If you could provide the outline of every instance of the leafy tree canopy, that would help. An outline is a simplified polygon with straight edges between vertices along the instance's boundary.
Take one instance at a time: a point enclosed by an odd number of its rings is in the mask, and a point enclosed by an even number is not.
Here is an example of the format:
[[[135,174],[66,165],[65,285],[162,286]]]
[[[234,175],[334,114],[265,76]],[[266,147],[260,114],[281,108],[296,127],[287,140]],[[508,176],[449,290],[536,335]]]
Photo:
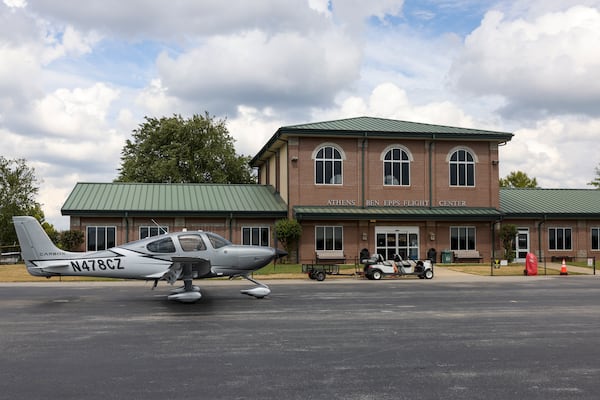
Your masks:
[[[276,221],[275,226],[275,234],[277,239],[283,246],[285,250],[289,253],[293,250],[293,248],[297,243],[302,234],[302,226],[297,220],[283,219]]]
[[[217,120],[206,112],[204,116],[196,115],[186,120],[177,114],[169,118],[164,117],[160,119],[145,117],[145,122],[133,131],[133,139],[127,141],[122,151],[122,162],[117,181],[153,183],[160,182],[185,183],[255,183],[255,178],[249,165],[250,157],[235,155],[234,140],[230,135],[224,120]]]
[[[39,188],[37,179],[33,168],[29,167],[24,159],[10,159],[0,156],[0,245],[12,245],[17,243],[16,233],[12,222],[12,217],[16,215],[30,215],[35,217],[42,222],[44,217],[40,204],[35,201]]]
[[[504,178],[500,178],[499,182],[501,187],[514,188],[537,188],[538,186],[536,178],[529,178],[525,172],[519,171],[512,171]]]

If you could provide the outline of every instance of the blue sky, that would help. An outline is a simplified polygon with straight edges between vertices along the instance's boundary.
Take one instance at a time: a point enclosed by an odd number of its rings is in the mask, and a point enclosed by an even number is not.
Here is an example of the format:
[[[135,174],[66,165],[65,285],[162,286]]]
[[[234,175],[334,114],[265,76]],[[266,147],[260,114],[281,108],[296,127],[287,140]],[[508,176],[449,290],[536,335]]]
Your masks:
[[[206,112],[225,119],[239,154],[253,155],[280,126],[365,115],[421,122],[515,132],[515,138],[501,150],[500,175],[519,169],[536,178],[542,187],[586,187],[600,161],[596,145],[600,124],[600,0],[399,1],[395,0],[257,0],[253,1],[115,0],[76,2],[61,0],[3,0],[0,4],[0,118],[1,155],[8,158],[25,158],[40,178],[40,197],[47,219],[61,229],[67,229],[68,219],[60,216],[60,208],[76,182],[107,182],[117,177],[121,148],[145,116],[189,115]]]

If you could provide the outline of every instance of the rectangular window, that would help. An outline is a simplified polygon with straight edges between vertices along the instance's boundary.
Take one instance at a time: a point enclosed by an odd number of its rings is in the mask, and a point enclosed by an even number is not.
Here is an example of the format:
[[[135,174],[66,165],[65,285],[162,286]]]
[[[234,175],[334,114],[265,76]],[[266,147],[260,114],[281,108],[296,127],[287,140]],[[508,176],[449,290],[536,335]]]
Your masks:
[[[475,231],[476,233],[475,227],[450,227],[450,234],[451,250],[475,250],[476,248]]]
[[[548,228],[548,246],[549,250],[572,250],[572,233],[571,228]]]
[[[269,227],[242,227],[242,245],[269,246],[269,240],[270,236]]]
[[[168,233],[168,226],[140,226],[139,231],[139,239],[143,239]]]
[[[339,226],[317,226],[315,229],[315,250],[343,250],[343,227]]]
[[[116,227],[112,226],[88,226],[87,229],[87,246],[86,244],[87,251],[92,251],[105,250],[112,247],[116,246]]]
[[[591,249],[594,250],[600,250],[600,228],[592,228],[591,231]]]

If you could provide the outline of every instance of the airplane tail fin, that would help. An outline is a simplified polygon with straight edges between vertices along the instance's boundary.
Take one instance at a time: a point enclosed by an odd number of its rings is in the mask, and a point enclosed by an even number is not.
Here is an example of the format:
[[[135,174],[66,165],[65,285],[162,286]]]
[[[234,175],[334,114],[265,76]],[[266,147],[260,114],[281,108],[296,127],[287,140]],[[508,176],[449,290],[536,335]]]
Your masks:
[[[28,216],[14,216],[13,221],[21,249],[22,256],[25,261],[38,260],[48,260],[64,258],[67,253],[54,245],[40,224],[35,218]]]

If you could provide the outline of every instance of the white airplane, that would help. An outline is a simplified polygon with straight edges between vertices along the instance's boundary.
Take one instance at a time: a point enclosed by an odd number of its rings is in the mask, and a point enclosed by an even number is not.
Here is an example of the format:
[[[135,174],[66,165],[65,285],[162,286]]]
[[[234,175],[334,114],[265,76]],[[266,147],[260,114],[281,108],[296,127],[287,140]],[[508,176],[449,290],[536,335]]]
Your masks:
[[[13,221],[21,248],[22,257],[30,275],[47,277],[58,276],[82,276],[145,280],[154,280],[154,289],[161,279],[173,285],[177,280],[183,280],[184,286],[173,290],[168,299],[183,302],[195,302],[201,298],[200,288],[192,284],[194,278],[199,279],[217,277],[242,277],[252,282],[258,286],[240,292],[260,299],[270,294],[268,286],[250,278],[250,273],[263,267],[275,259],[287,255],[285,251],[269,247],[259,246],[235,245],[215,233],[199,231],[180,232],[151,237],[105,250],[90,252],[69,252],[61,250],[54,245],[36,219],[29,216],[14,216]]]

